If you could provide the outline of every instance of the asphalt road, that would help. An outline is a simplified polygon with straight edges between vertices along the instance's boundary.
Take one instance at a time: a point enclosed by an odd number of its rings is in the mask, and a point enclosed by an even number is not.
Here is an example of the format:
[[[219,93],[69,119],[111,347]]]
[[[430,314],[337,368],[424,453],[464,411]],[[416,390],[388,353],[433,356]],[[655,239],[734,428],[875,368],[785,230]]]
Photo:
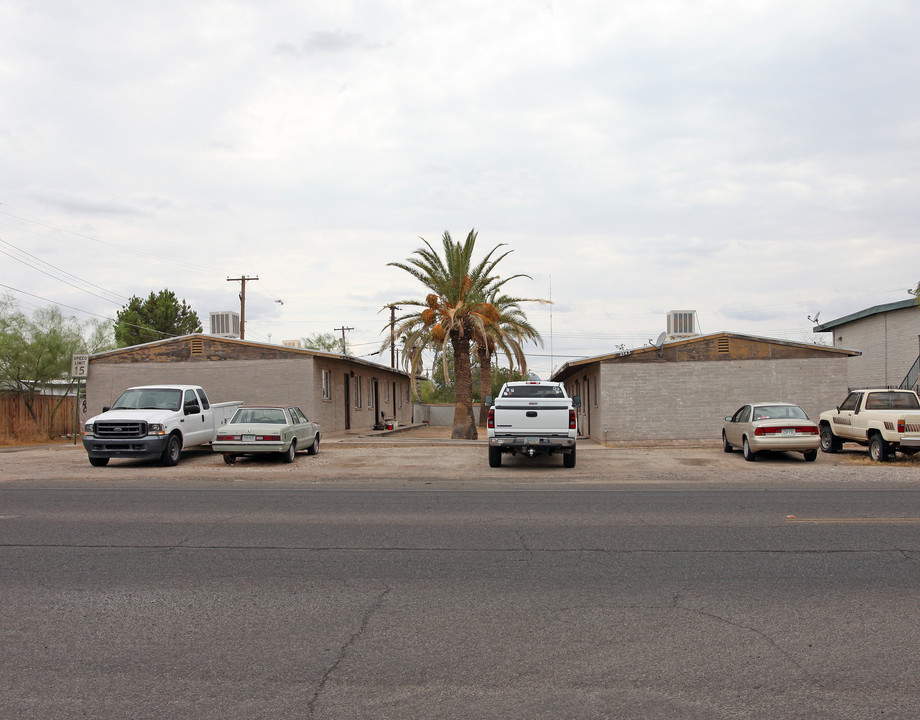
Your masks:
[[[920,717],[920,490],[911,488],[679,487],[458,488],[434,486],[260,487],[207,483],[189,488],[134,481],[123,486],[87,487],[78,484],[0,485],[0,718],[17,718],[465,718],[911,718]]]

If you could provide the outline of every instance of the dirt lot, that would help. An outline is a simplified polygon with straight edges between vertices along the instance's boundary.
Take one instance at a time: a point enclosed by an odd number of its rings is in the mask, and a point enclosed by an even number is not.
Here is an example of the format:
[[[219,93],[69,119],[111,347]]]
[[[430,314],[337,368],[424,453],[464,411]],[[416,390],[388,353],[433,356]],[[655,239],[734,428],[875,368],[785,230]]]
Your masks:
[[[168,469],[156,463],[113,459],[105,469],[90,466],[81,445],[70,442],[40,446],[0,448],[0,482],[82,482],[103,484],[153,480],[252,483],[314,484],[337,483],[364,484],[379,481],[429,484],[449,482],[467,485],[482,483],[522,484],[675,483],[703,483],[737,482],[761,485],[765,483],[903,484],[920,485],[920,457],[909,459],[899,455],[895,461],[883,464],[870,463],[865,452],[852,445],[839,455],[820,454],[816,462],[806,463],[800,454],[765,455],[753,463],[745,462],[740,453],[724,454],[719,444],[691,447],[646,448],[606,448],[588,441],[579,441],[577,468],[564,470],[560,457],[529,459],[505,456],[502,468],[488,467],[485,441],[450,441],[448,428],[423,428],[387,435],[345,435],[324,439],[319,455],[313,457],[300,453],[293,464],[285,464],[273,457],[240,459],[232,466],[225,465],[220,455],[207,450],[188,450],[179,465]]]

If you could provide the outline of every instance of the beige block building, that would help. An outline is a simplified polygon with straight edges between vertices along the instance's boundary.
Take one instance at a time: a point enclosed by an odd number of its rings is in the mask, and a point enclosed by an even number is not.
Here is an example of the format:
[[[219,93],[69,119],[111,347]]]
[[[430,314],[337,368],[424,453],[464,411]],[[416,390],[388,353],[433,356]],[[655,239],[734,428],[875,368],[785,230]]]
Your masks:
[[[841,318],[818,325],[814,328],[814,333],[831,333],[832,346],[852,348],[860,352],[848,360],[847,365],[849,388],[881,387],[903,387],[916,389],[918,381],[917,369],[920,358],[920,307],[913,298],[903,301],[876,306]]]
[[[552,378],[565,383],[568,394],[579,394],[583,400],[578,417],[580,433],[607,446],[646,444],[677,444],[690,441],[719,441],[723,419],[748,401],[786,401],[798,404],[813,418],[841,401],[847,393],[847,361],[856,352],[838,348],[722,332],[665,343],[660,347],[650,347],[567,363]]]
[[[313,350],[258,343],[202,334],[195,334],[96,354],[90,357],[86,382],[86,418],[98,414],[128,387],[153,384],[191,384],[203,386],[211,402],[240,400],[248,404],[288,404],[300,407],[309,419],[319,423],[323,433],[351,430],[371,429],[383,419],[394,419],[400,424],[411,423],[410,378],[406,373],[356,358]]]

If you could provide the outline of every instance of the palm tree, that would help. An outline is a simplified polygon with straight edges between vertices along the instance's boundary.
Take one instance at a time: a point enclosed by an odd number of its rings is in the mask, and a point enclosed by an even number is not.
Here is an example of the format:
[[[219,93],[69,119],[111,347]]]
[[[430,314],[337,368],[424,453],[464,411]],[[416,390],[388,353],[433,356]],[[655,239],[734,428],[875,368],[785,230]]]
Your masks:
[[[477,333],[484,333],[484,327],[498,319],[498,310],[486,299],[495,296],[505,283],[518,277],[530,277],[520,274],[502,278],[494,274],[496,265],[512,251],[498,252],[503,244],[495,246],[475,265],[473,259],[477,233],[472,229],[463,243],[455,242],[446,230],[442,237],[442,256],[423,238],[424,247],[418,248],[404,263],[394,262],[387,264],[407,271],[431,291],[424,300],[403,300],[394,304],[413,308],[396,320],[395,335],[406,336],[403,352],[404,367],[410,372],[416,395],[415,380],[421,365],[422,353],[428,347],[440,349],[446,377],[447,350],[449,345],[454,360],[456,400],[452,439],[476,439],[478,435],[472,408],[471,345]]]
[[[479,427],[485,427],[487,418],[486,396],[491,394],[492,378],[492,364],[491,357],[500,350],[508,360],[510,370],[514,370],[516,364],[521,373],[527,374],[527,364],[523,346],[528,342],[534,342],[542,345],[542,336],[529,322],[518,304],[524,302],[535,302],[546,303],[550,301],[534,298],[516,298],[494,293],[488,299],[497,312],[497,317],[482,328],[482,332],[478,332],[474,339],[475,347],[480,367],[480,399]]]

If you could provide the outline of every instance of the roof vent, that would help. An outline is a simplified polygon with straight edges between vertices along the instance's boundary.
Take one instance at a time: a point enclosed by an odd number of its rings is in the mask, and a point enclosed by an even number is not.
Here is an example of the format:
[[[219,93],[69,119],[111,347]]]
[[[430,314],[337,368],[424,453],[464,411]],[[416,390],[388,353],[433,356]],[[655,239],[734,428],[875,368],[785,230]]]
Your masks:
[[[210,334],[215,336],[222,337],[240,339],[240,317],[239,313],[232,311],[210,312]]]

